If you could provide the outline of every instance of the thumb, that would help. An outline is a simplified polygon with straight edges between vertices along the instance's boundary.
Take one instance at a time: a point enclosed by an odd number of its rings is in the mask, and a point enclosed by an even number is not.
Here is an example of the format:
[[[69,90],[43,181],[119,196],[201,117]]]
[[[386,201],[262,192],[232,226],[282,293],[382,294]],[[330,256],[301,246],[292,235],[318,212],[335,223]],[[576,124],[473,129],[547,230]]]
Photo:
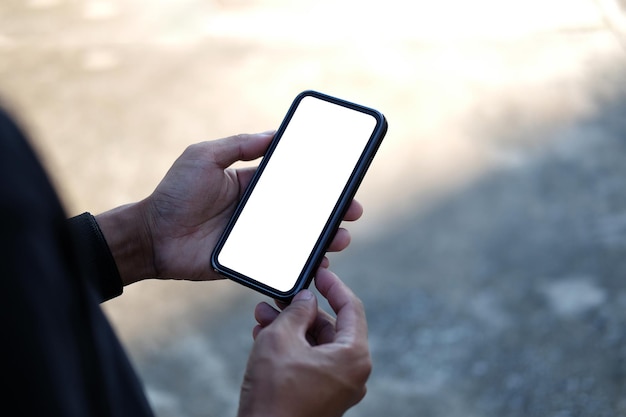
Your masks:
[[[274,134],[273,130],[256,134],[241,134],[210,142],[213,149],[213,157],[215,162],[220,166],[225,168],[237,161],[249,161],[262,156],[265,152]]]
[[[309,290],[305,289],[298,293],[293,299],[290,305],[286,307],[273,323],[278,326],[290,328],[290,332],[297,333],[305,335],[309,328],[313,323],[317,315],[317,300],[314,294]]]

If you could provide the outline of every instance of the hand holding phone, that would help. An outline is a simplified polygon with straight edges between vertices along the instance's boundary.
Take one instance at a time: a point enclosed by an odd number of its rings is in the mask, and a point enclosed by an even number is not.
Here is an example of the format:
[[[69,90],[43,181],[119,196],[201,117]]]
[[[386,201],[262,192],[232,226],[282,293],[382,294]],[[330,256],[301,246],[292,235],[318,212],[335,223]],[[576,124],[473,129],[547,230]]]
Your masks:
[[[309,285],[317,269],[387,130],[387,124],[383,115],[375,110],[316,92],[306,91],[296,97],[225,230],[212,255],[213,268],[222,275],[274,298],[288,301],[299,291]]]

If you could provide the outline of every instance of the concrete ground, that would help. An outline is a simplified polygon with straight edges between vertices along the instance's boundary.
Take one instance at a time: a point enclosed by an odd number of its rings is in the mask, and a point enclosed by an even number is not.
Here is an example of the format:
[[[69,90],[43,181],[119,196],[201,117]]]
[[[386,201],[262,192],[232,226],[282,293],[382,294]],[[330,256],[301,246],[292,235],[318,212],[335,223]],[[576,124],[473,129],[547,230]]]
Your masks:
[[[626,416],[626,8],[624,0],[437,1],[391,1],[182,0],[4,0],[0,6],[0,94],[31,133],[66,202],[68,213],[97,212],[147,196],[184,147],[196,141],[277,127],[295,94],[309,87],[378,108],[389,118],[390,131],[358,195],[367,212],[352,228],[353,243],[347,251],[331,257],[334,268],[364,300],[368,314],[374,368],[366,399],[347,414],[351,416],[552,416]],[[103,305],[134,360],[159,417],[236,414],[238,391],[251,341],[252,309],[263,298],[233,283],[142,282],[126,289],[124,296]]]

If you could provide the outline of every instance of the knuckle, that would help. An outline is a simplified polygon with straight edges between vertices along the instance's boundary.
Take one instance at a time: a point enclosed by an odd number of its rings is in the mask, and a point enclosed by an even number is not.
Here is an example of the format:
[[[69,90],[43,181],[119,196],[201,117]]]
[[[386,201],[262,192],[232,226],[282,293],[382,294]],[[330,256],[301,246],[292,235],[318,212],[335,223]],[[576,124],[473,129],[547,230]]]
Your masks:
[[[245,133],[238,133],[233,136],[233,140],[234,139],[238,141],[244,141],[248,139],[250,135]]]
[[[258,340],[259,343],[269,345],[275,347],[282,345],[282,336],[281,332],[277,330],[276,326],[268,326],[259,333]]]
[[[199,149],[200,148],[200,144],[198,143],[194,143],[189,145],[185,148],[184,154],[192,154],[196,153]]]
[[[207,147],[207,142],[199,142],[188,145],[185,149],[183,153],[184,156],[191,159],[199,158],[211,149],[210,147]]]
[[[361,386],[365,384],[371,374],[373,367],[372,359],[366,344],[359,344],[351,347],[346,346],[340,354],[343,363],[347,364],[348,368],[349,379],[354,382],[357,386]]]
[[[373,367],[370,355],[369,354],[364,354],[356,360],[354,362],[354,367],[353,367],[355,374],[355,378],[360,381],[364,384],[369,378],[371,374]]]
[[[360,314],[365,315],[365,306],[362,300],[359,298],[355,296],[354,295],[353,301],[354,307]]]

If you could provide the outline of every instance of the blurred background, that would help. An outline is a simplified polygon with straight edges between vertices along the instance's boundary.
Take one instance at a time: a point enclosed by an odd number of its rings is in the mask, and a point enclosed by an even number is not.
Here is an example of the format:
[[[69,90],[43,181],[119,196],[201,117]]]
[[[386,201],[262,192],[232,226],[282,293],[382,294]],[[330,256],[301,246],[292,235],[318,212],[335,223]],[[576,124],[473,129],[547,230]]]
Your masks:
[[[626,416],[626,0],[491,0],[389,1],[345,0],[3,0],[0,6],[0,97],[29,131],[64,200],[69,216],[90,210],[93,214],[147,196],[188,143],[277,127],[294,97],[302,90],[313,89],[380,109],[389,119],[389,132],[357,196],[367,210],[359,223],[350,226],[354,243],[330,262],[367,305],[374,368],[367,397],[348,416]],[[123,296],[104,305],[145,383],[149,397],[159,417],[236,415],[239,387],[252,341],[253,307],[264,298],[231,282],[191,283],[162,281],[133,284]]]

